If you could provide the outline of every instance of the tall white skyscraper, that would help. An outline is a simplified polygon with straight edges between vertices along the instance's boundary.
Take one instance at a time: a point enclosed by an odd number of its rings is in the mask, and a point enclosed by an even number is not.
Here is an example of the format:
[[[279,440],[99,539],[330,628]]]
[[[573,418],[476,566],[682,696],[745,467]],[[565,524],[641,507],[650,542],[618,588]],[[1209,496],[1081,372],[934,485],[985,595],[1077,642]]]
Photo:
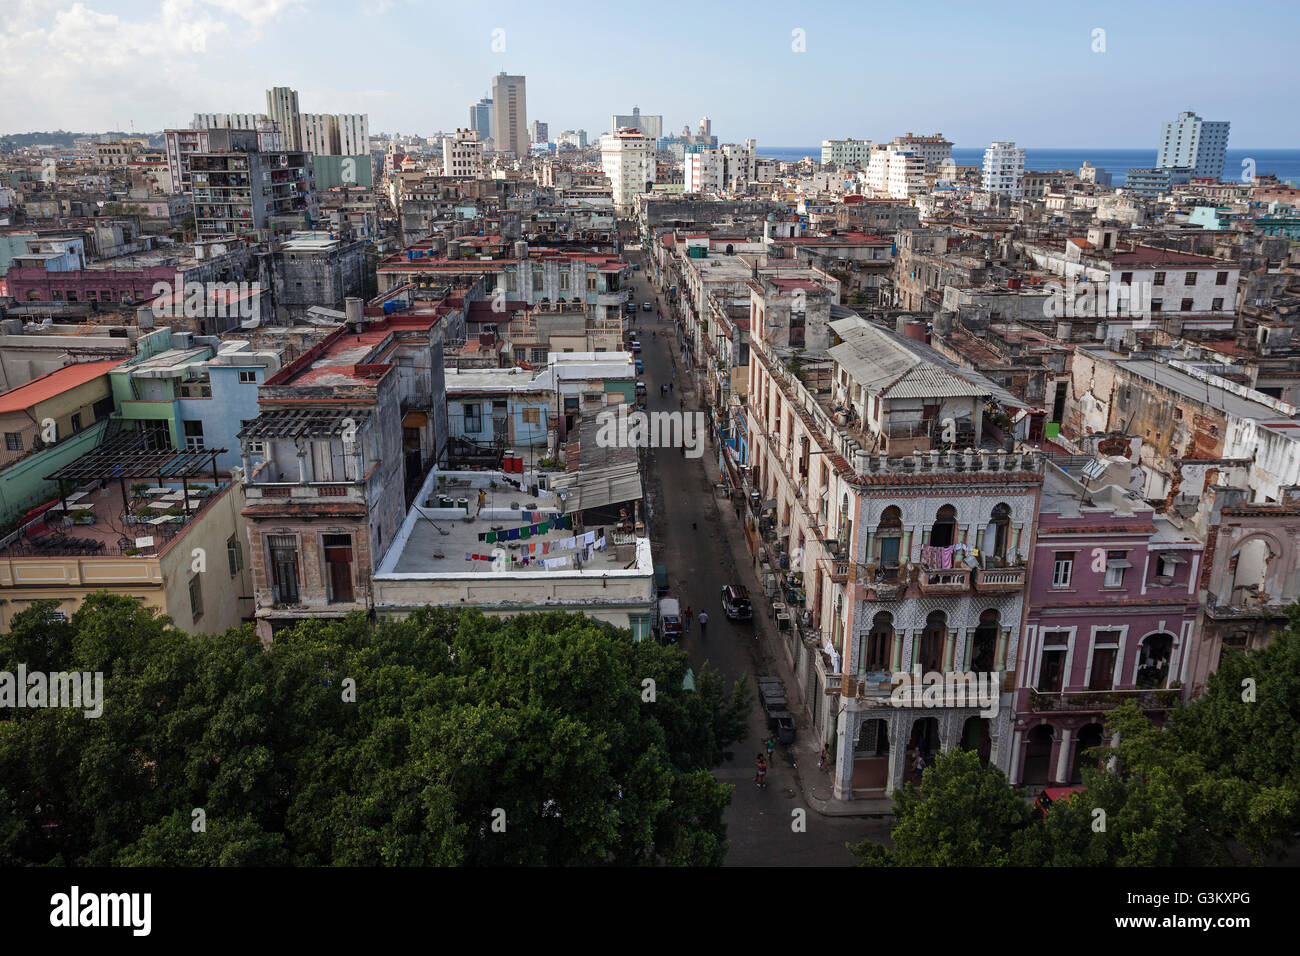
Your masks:
[[[635,195],[646,191],[647,185],[655,180],[655,141],[636,130],[625,129],[604,135],[600,138],[602,167],[611,184],[613,202],[619,215],[628,215],[632,210]]]
[[[1180,112],[1178,119],[1163,124],[1157,164],[1161,168],[1190,168],[1192,177],[1211,177],[1218,179],[1222,176],[1230,125],[1228,121],[1205,121],[1192,112]]]
[[[369,155],[369,139],[368,114],[338,114],[337,119],[340,155],[348,156]]]
[[[529,145],[526,114],[526,84],[524,76],[512,76],[503,72],[493,77],[492,83],[493,119],[493,137],[495,150],[503,152],[513,152],[518,156],[526,156],[529,151]]]
[[[641,114],[638,106],[634,106],[632,115],[614,114],[611,118],[611,132],[616,133],[621,129],[627,128],[636,129],[655,141],[663,137],[663,122],[662,115],[651,115]]]
[[[297,151],[302,149],[301,140],[302,135],[300,110],[297,91],[287,87],[276,87],[267,91],[267,114],[270,119],[278,123],[282,132],[285,150]]]
[[[985,191],[1006,195],[1015,200],[1020,200],[1023,196],[1022,182],[1024,173],[1025,153],[1024,148],[1016,148],[1014,142],[993,142],[985,151],[983,165],[983,187]]]

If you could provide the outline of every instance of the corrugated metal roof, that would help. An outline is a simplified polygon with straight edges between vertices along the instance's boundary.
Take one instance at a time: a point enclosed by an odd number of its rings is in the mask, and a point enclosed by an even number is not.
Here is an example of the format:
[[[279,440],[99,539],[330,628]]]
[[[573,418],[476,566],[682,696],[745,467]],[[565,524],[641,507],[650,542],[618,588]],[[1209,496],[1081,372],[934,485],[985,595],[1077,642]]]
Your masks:
[[[622,464],[604,468],[588,468],[584,467],[582,471],[555,477],[550,481],[552,491],[563,493],[562,510],[567,514],[586,509],[639,500],[643,497],[643,490],[637,462],[633,461],[630,465]]]

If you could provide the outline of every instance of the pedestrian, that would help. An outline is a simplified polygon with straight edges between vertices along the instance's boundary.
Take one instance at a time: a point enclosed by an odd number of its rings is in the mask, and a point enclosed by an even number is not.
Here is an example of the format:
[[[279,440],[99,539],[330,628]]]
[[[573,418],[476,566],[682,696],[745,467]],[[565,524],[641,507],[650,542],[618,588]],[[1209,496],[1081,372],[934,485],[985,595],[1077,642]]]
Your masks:
[[[828,758],[828,748],[824,743],[821,748],[819,759],[818,768],[823,771],[827,770]]]
[[[689,628],[690,623],[692,615],[692,609],[688,606],[685,610],[683,615],[686,628]]]
[[[926,764],[924,755],[919,746],[916,752],[914,765],[918,786],[921,781]]]
[[[769,733],[768,737],[766,739],[765,744],[767,751],[767,757],[769,765],[773,763],[776,744],[775,736]]]
[[[755,783],[757,787],[766,788],[766,782],[767,764],[762,753],[756,754],[756,766]]]
[[[709,617],[706,611],[702,610],[700,613],[698,618],[700,626],[702,639],[707,633],[707,625]]]
[[[673,381],[670,381],[667,386],[669,394],[673,392],[674,385]],[[675,372],[674,374],[674,380],[675,378]]]
[[[485,505],[486,501],[486,490],[480,489],[478,493],[478,509],[481,513]]]

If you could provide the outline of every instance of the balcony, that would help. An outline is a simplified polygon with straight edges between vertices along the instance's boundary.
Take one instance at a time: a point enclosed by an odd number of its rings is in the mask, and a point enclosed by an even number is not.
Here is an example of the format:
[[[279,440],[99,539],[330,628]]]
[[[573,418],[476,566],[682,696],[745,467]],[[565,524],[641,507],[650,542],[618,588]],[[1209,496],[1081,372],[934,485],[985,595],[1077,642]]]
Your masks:
[[[971,572],[969,568],[933,569],[921,566],[918,582],[921,593],[926,596],[938,596],[961,595],[969,592]]]
[[[1022,566],[1007,568],[980,568],[976,570],[975,579],[975,587],[978,592],[987,594],[1008,593],[1023,590],[1025,580],[1026,568]]]
[[[847,584],[854,576],[852,569],[851,562],[836,557],[820,558],[819,566],[828,576],[832,584]]]
[[[1036,712],[1110,711],[1129,701],[1135,701],[1142,710],[1170,710],[1175,706],[1181,695],[1180,689],[1157,689],[1055,692],[1041,692],[1031,688],[1028,695],[1029,709]]]
[[[274,501],[286,502],[323,501],[334,503],[366,503],[365,488],[361,482],[313,482],[309,483],[249,483],[245,485],[245,494],[247,502]]]

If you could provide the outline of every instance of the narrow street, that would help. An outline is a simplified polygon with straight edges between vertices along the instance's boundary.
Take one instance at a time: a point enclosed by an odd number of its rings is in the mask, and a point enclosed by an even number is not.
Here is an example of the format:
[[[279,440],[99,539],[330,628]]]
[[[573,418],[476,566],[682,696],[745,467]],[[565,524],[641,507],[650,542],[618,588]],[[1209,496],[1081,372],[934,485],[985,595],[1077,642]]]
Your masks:
[[[687,459],[676,449],[649,450],[647,483],[656,563],[667,566],[670,595],[694,611],[692,622],[683,644],[696,671],[707,662],[729,682],[744,678],[756,700],[749,716],[749,737],[735,746],[733,758],[715,771],[717,778],[736,787],[733,800],[725,815],[730,846],[727,862],[733,865],[851,865],[854,859],[845,846],[869,837],[879,841],[888,834],[888,820],[823,816],[804,800],[789,752],[780,745],[764,791],[753,785],[754,761],[767,734],[754,679],[758,672],[776,672],[763,659],[754,623],[729,623],[719,601],[721,587],[732,582],[749,587],[756,618],[769,614],[768,600],[759,593],[746,556],[744,543],[724,527],[720,506],[726,506],[706,472],[705,459],[717,458],[716,444],[706,443],[703,458]],[[645,371],[637,377],[648,386],[648,411],[675,411],[682,397],[687,411],[703,410],[688,369],[682,365],[679,337],[664,302],[653,292],[639,253],[629,256],[643,268],[633,274],[633,300],[639,309],[633,326],[639,330]],[[695,617],[703,610],[709,614],[708,637],[702,637]],[[803,832],[794,830],[797,809],[804,809]],[[660,385],[672,381],[674,391],[661,398]],[[653,312],[642,311],[642,302],[653,302]],[[800,736],[809,732],[801,719]]]

